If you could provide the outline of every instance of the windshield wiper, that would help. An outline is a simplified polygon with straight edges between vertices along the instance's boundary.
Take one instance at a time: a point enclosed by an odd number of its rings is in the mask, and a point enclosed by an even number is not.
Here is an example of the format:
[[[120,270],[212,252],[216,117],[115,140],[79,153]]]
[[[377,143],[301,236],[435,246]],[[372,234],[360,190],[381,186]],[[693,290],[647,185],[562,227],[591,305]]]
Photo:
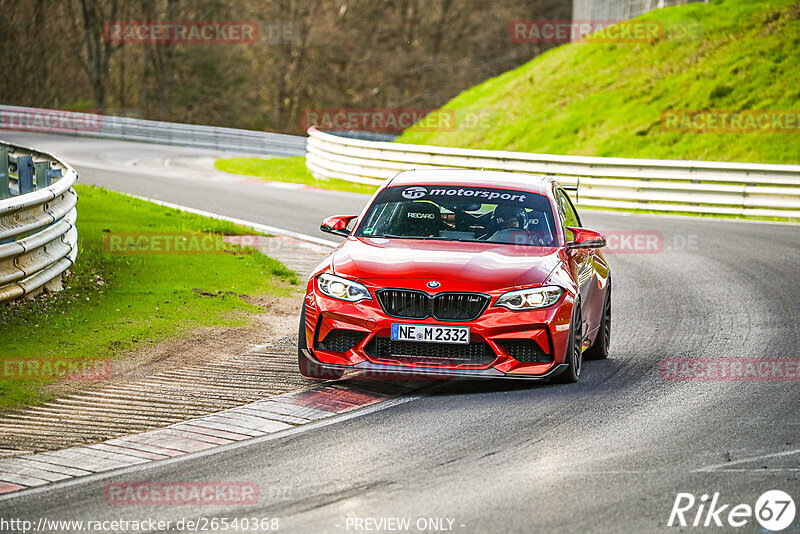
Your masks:
[[[382,234],[380,235],[365,235],[359,237],[372,238],[382,238],[403,239],[426,239],[424,238],[409,236],[402,236],[391,234]]]
[[[434,237],[429,239],[434,240],[447,241],[456,242],[480,242],[479,240],[475,239],[452,238],[451,238]]]
[[[380,238],[403,239],[433,240],[449,241],[460,242],[480,242],[480,240],[476,239],[450,238],[446,237],[432,236],[427,237],[415,236],[403,236],[391,234],[383,234],[379,235],[373,235],[361,236],[359,237],[372,238]]]

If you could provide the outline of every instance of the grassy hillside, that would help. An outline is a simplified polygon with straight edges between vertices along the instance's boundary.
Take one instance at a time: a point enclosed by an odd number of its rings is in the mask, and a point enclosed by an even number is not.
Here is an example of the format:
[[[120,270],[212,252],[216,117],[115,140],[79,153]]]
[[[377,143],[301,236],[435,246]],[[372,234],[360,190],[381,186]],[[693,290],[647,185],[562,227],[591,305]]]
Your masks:
[[[408,131],[400,138],[400,142],[556,154],[783,163],[800,163],[800,125],[795,124],[794,133],[739,133],[665,132],[661,114],[670,110],[794,110],[800,114],[800,0],[715,0],[710,4],[696,4],[654,11],[640,18],[681,26],[686,21],[702,24],[702,36],[692,39],[667,38],[645,43],[575,43],[559,47],[518,68],[463,93],[442,108],[454,111],[456,117],[491,114],[492,120],[483,122],[480,128],[457,128],[451,131]]]

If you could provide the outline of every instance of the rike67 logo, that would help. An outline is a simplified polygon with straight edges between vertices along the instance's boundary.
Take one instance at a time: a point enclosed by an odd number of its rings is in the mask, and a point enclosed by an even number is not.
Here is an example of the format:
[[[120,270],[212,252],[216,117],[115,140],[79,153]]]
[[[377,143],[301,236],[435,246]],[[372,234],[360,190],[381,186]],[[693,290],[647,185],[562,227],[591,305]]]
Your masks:
[[[770,490],[761,495],[757,500],[754,507],[744,503],[735,505],[721,503],[719,491],[710,496],[704,493],[698,500],[692,493],[678,493],[672,508],[667,526],[672,527],[719,527],[738,528],[750,524],[753,518],[767,531],[777,532],[785,529],[794,523],[796,511],[795,504],[791,496],[781,490]]]

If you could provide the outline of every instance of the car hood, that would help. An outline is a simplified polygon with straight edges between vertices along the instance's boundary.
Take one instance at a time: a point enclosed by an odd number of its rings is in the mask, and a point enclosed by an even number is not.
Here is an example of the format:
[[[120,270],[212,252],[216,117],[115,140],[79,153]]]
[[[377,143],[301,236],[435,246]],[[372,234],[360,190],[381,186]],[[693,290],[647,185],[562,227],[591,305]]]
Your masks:
[[[334,272],[338,275],[382,285],[392,285],[392,280],[400,278],[434,280],[442,284],[441,290],[459,289],[456,284],[462,287],[506,288],[544,283],[550,274],[561,262],[557,248],[507,245],[499,245],[495,243],[473,243],[400,239],[354,238],[350,237],[334,254],[332,260]]]

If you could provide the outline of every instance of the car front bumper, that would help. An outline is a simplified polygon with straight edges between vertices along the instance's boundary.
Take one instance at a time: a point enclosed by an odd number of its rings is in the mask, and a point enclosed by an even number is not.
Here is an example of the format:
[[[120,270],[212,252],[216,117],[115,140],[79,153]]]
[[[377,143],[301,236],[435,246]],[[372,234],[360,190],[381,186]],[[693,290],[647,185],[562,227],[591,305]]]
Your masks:
[[[491,295],[491,303],[477,319],[470,321],[441,321],[431,318],[421,320],[396,318],[387,315],[375,299],[353,303],[330,298],[320,294],[312,277],[309,283],[304,305],[305,309],[306,357],[324,367],[360,371],[377,376],[410,375],[428,377],[512,378],[542,380],[552,378],[566,369],[565,358],[572,312],[573,297],[567,292],[552,306],[538,310],[516,311],[494,306],[500,292]],[[487,344],[485,357],[477,362],[439,358],[428,358],[417,361],[376,354],[376,344],[390,338],[392,323],[469,326],[473,343]],[[346,350],[329,350],[325,343],[329,334],[335,331],[347,331],[360,339]],[[515,343],[534,344],[542,352],[532,362],[530,358],[515,358],[508,346]],[[443,353],[449,352],[443,343],[441,349]],[[435,354],[438,347],[429,347]]]

